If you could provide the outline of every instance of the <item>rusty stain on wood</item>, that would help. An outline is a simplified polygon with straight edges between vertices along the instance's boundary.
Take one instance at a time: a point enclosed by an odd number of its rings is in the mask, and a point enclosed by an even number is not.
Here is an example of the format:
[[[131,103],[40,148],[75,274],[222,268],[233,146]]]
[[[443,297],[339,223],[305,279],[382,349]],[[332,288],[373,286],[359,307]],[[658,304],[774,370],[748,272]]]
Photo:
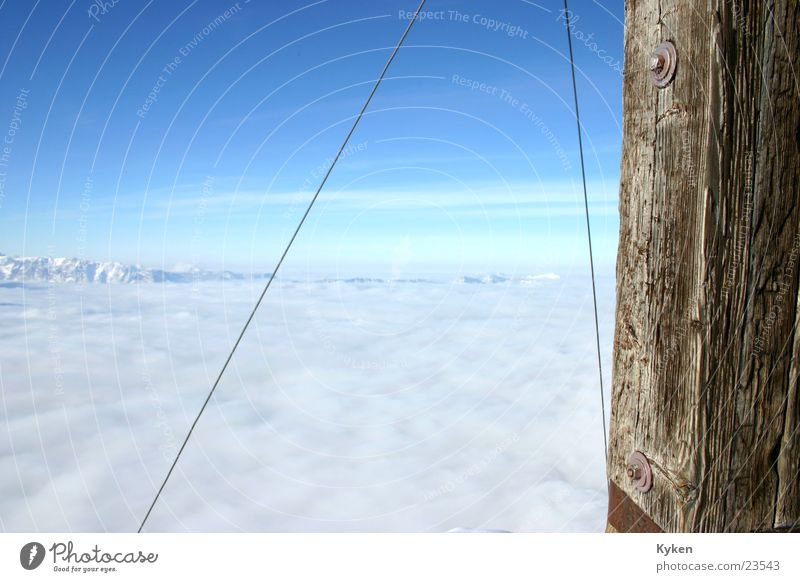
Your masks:
[[[613,484],[664,531],[787,531],[800,525],[800,349],[798,284],[800,269],[800,30],[800,4],[795,0],[756,1],[752,0],[629,0],[626,4],[623,153],[620,184],[620,234],[617,267],[617,302],[608,475]],[[655,88],[648,77],[651,50],[667,39],[676,45],[680,65],[674,81],[664,89]],[[653,490],[640,494],[625,477],[626,459],[634,449],[644,452],[653,466]]]

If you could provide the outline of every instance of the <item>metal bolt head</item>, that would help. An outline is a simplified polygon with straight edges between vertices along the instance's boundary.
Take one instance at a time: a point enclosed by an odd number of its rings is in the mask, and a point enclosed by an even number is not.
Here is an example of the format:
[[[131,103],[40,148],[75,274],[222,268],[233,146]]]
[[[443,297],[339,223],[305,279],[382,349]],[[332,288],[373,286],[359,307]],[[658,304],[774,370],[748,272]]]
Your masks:
[[[664,60],[662,56],[658,55],[654,55],[651,59],[650,66],[650,70],[656,72],[662,69],[664,65]]]
[[[677,66],[677,52],[673,43],[669,41],[665,41],[656,47],[650,58],[649,65],[651,79],[655,86],[659,88],[663,88],[669,85],[675,77]]]
[[[626,471],[629,478],[633,481],[638,481],[641,476],[641,466],[634,464],[629,464]]]

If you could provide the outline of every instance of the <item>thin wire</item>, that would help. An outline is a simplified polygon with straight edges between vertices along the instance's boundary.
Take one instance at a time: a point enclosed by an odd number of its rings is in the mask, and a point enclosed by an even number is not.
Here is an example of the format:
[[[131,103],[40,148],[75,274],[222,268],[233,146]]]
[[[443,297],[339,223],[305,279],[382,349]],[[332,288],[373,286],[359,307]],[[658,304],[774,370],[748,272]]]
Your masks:
[[[267,282],[224,363],[214,383],[190,428],[174,460],[138,529],[137,534],[141,532],[170,477],[199,420],[210,400],[235,352],[284,260],[324,186],[377,90],[396,55],[406,39],[426,1],[422,0],[400,39],[391,54],[351,127],[304,213]]]
[[[579,110],[573,51],[570,24],[570,12],[568,6],[568,0],[564,0],[565,27],[568,41],[575,110],[579,147],[582,179],[585,207],[586,222],[590,263],[595,325],[597,356],[599,377],[605,461],[608,462],[608,449],[604,391],[600,339],[597,297],[590,220],[585,167],[582,139],[582,133]]]

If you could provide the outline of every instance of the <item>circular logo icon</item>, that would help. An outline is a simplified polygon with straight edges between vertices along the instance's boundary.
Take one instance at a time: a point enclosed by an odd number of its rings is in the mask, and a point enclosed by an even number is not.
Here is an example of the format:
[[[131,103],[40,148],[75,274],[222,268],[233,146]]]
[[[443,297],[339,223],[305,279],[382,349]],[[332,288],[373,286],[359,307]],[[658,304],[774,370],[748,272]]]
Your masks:
[[[23,546],[20,552],[20,562],[23,568],[27,570],[32,570],[41,565],[45,557],[45,549],[43,545],[37,542],[29,542]]]

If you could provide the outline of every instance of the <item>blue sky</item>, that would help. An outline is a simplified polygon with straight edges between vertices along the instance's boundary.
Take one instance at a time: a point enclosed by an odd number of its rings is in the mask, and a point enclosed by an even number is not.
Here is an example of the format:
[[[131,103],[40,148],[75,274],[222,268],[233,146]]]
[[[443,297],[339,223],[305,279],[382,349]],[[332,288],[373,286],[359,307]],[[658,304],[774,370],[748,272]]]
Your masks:
[[[7,0],[0,5],[0,129],[4,140],[0,166],[0,250],[6,254],[70,256],[168,267],[188,263],[209,267],[271,269],[404,27],[416,1],[229,2],[225,1],[117,2]],[[427,270],[526,271],[539,268],[582,268],[588,264],[577,141],[561,2],[428,0],[425,18],[416,24],[329,181],[286,263],[287,270],[351,270],[423,272]],[[617,199],[621,130],[622,1],[574,0],[572,26],[597,260],[601,268],[613,267],[618,228]]]

